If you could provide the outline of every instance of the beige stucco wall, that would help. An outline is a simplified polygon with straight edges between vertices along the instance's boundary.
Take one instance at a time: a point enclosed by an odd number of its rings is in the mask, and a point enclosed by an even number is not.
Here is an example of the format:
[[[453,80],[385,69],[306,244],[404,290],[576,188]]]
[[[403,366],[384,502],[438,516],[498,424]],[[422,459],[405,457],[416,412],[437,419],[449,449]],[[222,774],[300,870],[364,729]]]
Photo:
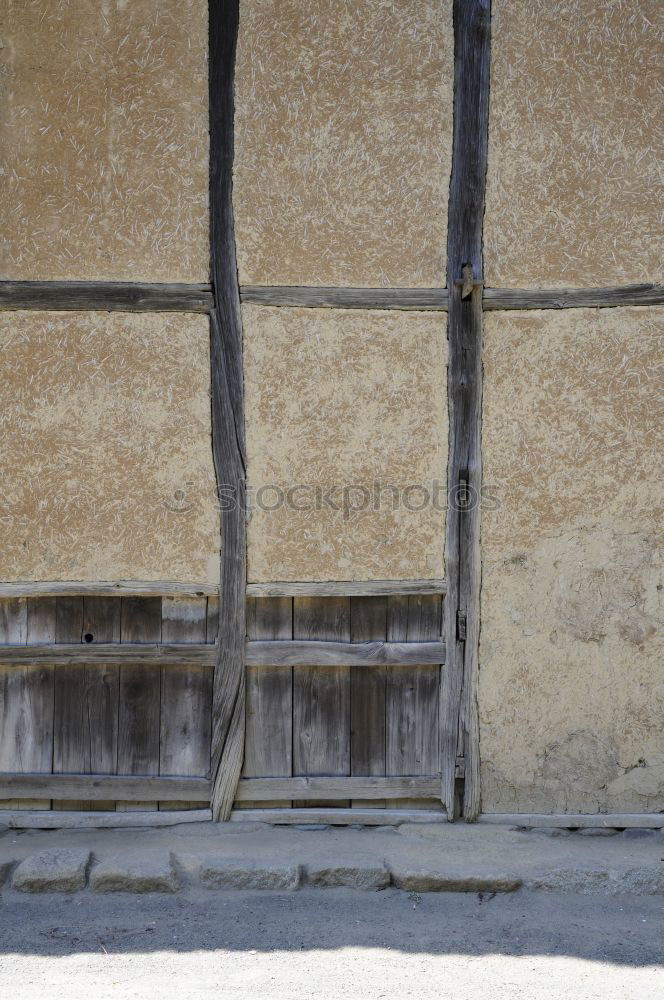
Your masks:
[[[261,284],[396,286],[445,286],[446,225],[451,149],[453,60],[452,0],[410,0],[406,3],[386,3],[382,0],[241,0],[237,59],[234,200],[240,281]]]
[[[0,442],[0,580],[167,580],[215,584],[219,574],[219,530],[210,442],[209,353],[208,319],[202,316],[57,313],[0,313]]]
[[[485,276],[488,284],[515,287],[597,286],[662,279],[661,173],[659,165],[663,136],[664,108],[661,85],[661,33],[664,28],[664,8],[659,0],[560,0],[493,0],[489,146],[485,227]]]
[[[432,313],[280,308],[245,306],[243,312],[245,347],[245,396],[249,487],[255,499],[248,530],[248,577],[250,581],[436,578],[443,576],[444,510],[447,457],[446,316]],[[343,488],[355,486],[367,491],[351,490],[344,509]],[[287,501],[286,492],[297,485],[305,486]],[[394,508],[391,486],[398,489],[399,506]],[[314,487],[324,490],[318,502]]]
[[[483,439],[484,478],[501,505],[482,514],[482,585],[479,707],[481,724],[482,806],[485,811],[659,811],[664,800],[664,647],[655,629],[661,620],[662,434],[662,340],[664,309],[623,309],[489,314],[485,316]]]
[[[0,279],[114,279],[164,281],[208,281],[208,218],[207,4],[198,0],[63,0],[45,3],[5,0],[0,31],[0,168]]]

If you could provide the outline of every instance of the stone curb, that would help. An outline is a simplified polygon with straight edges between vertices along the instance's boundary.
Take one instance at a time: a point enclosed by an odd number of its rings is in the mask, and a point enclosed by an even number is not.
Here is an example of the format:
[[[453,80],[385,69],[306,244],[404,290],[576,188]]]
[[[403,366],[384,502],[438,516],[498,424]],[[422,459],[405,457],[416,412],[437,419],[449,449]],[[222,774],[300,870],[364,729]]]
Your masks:
[[[207,888],[230,889],[253,889],[291,891],[299,887],[301,876],[301,866],[296,864],[292,865],[274,864],[259,861],[253,862],[242,859],[234,859],[221,856],[208,856],[201,861],[199,875],[201,884]]]
[[[12,888],[25,892],[72,892],[85,888],[86,876],[91,857],[91,851],[60,848],[51,848],[26,858],[17,866],[12,879]]]
[[[310,886],[323,888],[344,887],[365,890],[379,890],[389,887],[391,879],[390,872],[384,864],[369,861],[363,864],[341,863],[307,863],[305,867],[306,882]]]
[[[180,888],[180,881],[174,867],[172,854],[149,852],[142,854],[116,856],[101,861],[93,869],[90,876],[90,887],[96,891],[105,892],[120,891],[138,893],[161,892],[174,893]]]
[[[391,868],[392,883],[398,888],[419,892],[513,892],[522,886],[522,879],[511,873],[486,873],[480,874],[475,871],[456,871],[449,869],[434,870],[423,868],[413,868],[394,865]]]

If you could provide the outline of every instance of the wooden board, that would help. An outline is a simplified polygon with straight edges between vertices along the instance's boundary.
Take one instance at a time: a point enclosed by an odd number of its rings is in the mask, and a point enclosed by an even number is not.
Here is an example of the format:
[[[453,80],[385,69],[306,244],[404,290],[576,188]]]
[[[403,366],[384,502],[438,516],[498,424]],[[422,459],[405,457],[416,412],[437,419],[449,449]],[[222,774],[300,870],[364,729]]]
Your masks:
[[[423,775],[437,773],[439,766],[438,726],[440,667],[432,664],[390,668],[387,672],[385,713],[386,721],[386,775]],[[417,642],[431,640],[441,634],[441,598],[437,596],[389,597],[388,602],[387,633],[389,639]],[[423,802],[414,800],[403,804],[403,808],[423,808]],[[440,804],[430,801],[427,807],[440,808]],[[395,801],[387,804],[400,807],[403,803]]]
[[[385,666],[374,666],[363,670],[350,670],[351,725],[351,775],[384,776],[386,772],[385,738],[386,670]],[[351,598],[351,641],[385,640],[387,636],[387,596]],[[351,807],[362,808],[368,804],[363,798],[351,801]],[[384,805],[384,802],[371,802],[375,806]]]
[[[203,777],[208,775],[210,767],[211,696],[211,669],[204,667],[183,666],[179,669],[163,668],[161,679],[160,745],[159,774]],[[207,602],[205,598],[162,598],[162,640],[171,643],[205,643],[207,628]],[[199,808],[200,802],[161,802],[159,808]]]
[[[17,670],[0,664],[0,771],[30,771],[51,770],[53,710],[53,667],[27,665]],[[23,598],[0,600],[0,643],[27,644],[30,628],[37,639],[42,635],[49,641],[54,641],[54,607],[47,609],[40,605],[29,621],[27,601]],[[35,799],[27,803],[28,808],[49,808],[50,800]],[[7,809],[20,807],[23,803],[13,800],[0,801],[0,808]],[[52,610],[52,616],[41,613]]]
[[[431,579],[427,580],[372,580],[350,581],[327,581],[323,582],[311,581],[278,581],[266,583],[248,583],[246,590],[248,597],[311,596],[325,597],[334,596],[366,597],[396,594],[435,593],[445,593],[447,582],[443,579]]]
[[[321,803],[309,808],[233,810],[230,818],[232,822],[258,822],[276,824],[304,825],[308,824],[345,825],[359,824],[364,825],[399,825],[403,823],[442,823],[447,822],[446,814],[440,810],[387,809],[373,808],[362,809],[332,808],[324,807]]]
[[[295,666],[293,670],[293,775],[350,775],[350,668],[345,666],[314,667],[310,666]],[[293,604],[293,634],[295,639],[350,641],[350,597],[326,598],[296,597]],[[331,805],[341,806],[345,803],[332,801]],[[307,801],[294,803],[306,807]]]
[[[143,312],[143,311],[208,313],[212,306],[213,298],[211,286],[203,284],[186,284],[74,281],[14,281],[2,280],[0,284],[0,310],[43,310],[47,311],[64,310]]]
[[[289,667],[261,667],[247,666],[245,753],[242,775],[246,778],[263,776],[267,777],[290,776],[292,772],[293,669]],[[247,634],[249,640],[290,640],[293,633],[293,602],[291,597],[260,597],[247,600]],[[268,803],[270,807],[288,806],[290,802],[277,799]]]
[[[159,737],[161,686],[161,672],[157,670],[147,670],[140,664],[127,664],[120,667],[120,695],[118,725],[118,774],[130,774],[159,775]],[[131,642],[161,642],[161,626],[162,604],[161,598],[136,598],[128,597],[122,599],[121,616],[121,640]],[[138,803],[117,801],[117,810],[148,809],[152,806],[149,802]]]

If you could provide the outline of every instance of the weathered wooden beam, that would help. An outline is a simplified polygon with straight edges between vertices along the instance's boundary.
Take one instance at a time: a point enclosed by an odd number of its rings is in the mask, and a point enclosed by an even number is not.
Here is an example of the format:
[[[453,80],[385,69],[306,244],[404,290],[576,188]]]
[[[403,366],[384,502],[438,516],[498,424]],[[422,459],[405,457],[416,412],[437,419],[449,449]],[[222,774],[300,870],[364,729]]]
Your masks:
[[[278,581],[266,583],[248,583],[246,588],[247,596],[254,597],[309,596],[314,597],[351,596],[368,597],[398,595],[419,595],[444,594],[446,590],[446,581],[442,579],[430,579],[428,580],[391,580],[300,582]]]
[[[382,800],[386,799],[439,798],[440,775],[414,777],[327,777],[240,778],[235,801],[268,801],[276,799],[317,799],[324,800],[337,797],[345,800],[353,798]]]
[[[112,828],[164,827],[188,823],[210,822],[212,818],[212,809],[178,810],[120,811],[100,811],[86,812],[82,811],[14,810],[0,810],[0,823],[12,829],[79,829]]]
[[[581,828],[609,828],[628,829],[633,828],[656,829],[664,829],[664,813],[652,813],[560,814],[502,813],[480,813],[479,822],[488,824],[518,826],[526,828],[540,828],[544,827],[576,829]]]
[[[0,645],[0,664],[23,666],[31,664],[64,666],[129,664],[150,667],[215,666],[218,648],[213,644],[97,643],[21,645]]]
[[[558,309],[583,308],[607,308],[625,306],[647,306],[664,304],[664,286],[650,283],[643,284],[597,288],[521,289],[497,288],[485,288],[483,295],[483,307],[485,311],[504,310]]]
[[[251,641],[246,644],[246,662],[248,666],[346,666],[357,667],[377,665],[396,666],[439,664],[445,663],[445,644],[441,642],[388,642],[378,641],[356,642],[344,642],[305,640],[276,640],[272,641]]]
[[[454,0],[455,69],[452,168],[448,222],[448,328],[449,486],[458,503],[452,504],[447,516],[445,557],[448,586],[445,620],[447,655],[446,669],[441,672],[441,796],[450,819],[454,818],[456,756],[465,757],[464,816],[472,822],[479,812],[479,738],[477,708],[480,568],[478,503],[481,486],[480,426],[482,386],[481,348],[482,334],[482,224],[484,208],[488,129],[490,0]]]
[[[15,281],[1,280],[0,285],[0,311],[31,310],[58,311],[100,311],[209,313],[213,305],[213,296],[211,286],[207,284],[167,284],[100,281]]]
[[[317,308],[341,308],[345,309],[447,311],[447,288],[387,288],[245,285],[240,287],[241,302],[266,305]]]
[[[400,825],[406,823],[447,823],[446,813],[436,810],[391,809],[377,808],[321,808],[298,808],[234,809],[229,819],[233,822],[259,822],[283,825],[314,824],[337,825]]]
[[[201,597],[218,595],[218,586],[207,583],[184,583],[168,581],[42,581],[38,582],[24,581],[0,582],[0,599],[68,596],[120,597],[136,596]]]
[[[232,178],[234,147],[234,70],[239,17],[239,0],[209,0],[210,225],[211,269],[216,300],[211,316],[212,445],[217,484],[236,500],[221,516],[221,569],[218,656],[213,683],[212,728],[213,815],[216,820],[228,820],[242,766],[244,739],[245,701],[245,666],[244,662],[246,585],[245,458],[243,397],[242,334],[232,198]]]
[[[0,799],[26,799],[43,798],[57,800],[83,799],[92,801],[105,800],[149,801],[179,801],[186,800],[210,803],[211,783],[209,779],[197,777],[145,776],[125,776],[86,774],[52,774],[0,773]]]

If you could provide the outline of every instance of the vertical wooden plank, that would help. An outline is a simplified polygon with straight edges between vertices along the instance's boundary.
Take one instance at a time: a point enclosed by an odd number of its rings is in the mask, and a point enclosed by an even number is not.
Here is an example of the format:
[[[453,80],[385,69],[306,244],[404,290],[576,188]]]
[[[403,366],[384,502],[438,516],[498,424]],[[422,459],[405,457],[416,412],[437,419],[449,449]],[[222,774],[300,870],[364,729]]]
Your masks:
[[[85,773],[90,771],[89,743],[87,739],[85,683],[85,666],[56,666],[54,678],[54,716],[53,773]],[[56,643],[81,643],[83,630],[83,597],[57,597],[56,602]],[[53,800],[53,810],[90,810],[90,802],[84,800]]]
[[[104,666],[91,664],[85,667],[86,718],[86,736],[89,746],[89,768],[91,773],[117,773],[118,716],[119,708],[119,667],[115,665]],[[84,597],[83,632],[83,642],[88,644],[121,642],[121,597]],[[90,803],[90,810],[111,811],[115,809],[115,802],[102,800]]]
[[[393,776],[411,776],[437,773],[439,763],[439,735],[438,731],[440,667],[427,665],[390,668],[387,673],[386,694],[386,774]],[[392,641],[425,641],[438,639],[441,631],[441,598],[437,595],[390,598],[388,621],[388,639]],[[400,800],[388,803],[391,808],[438,808],[440,803],[417,800]]]
[[[244,660],[246,599],[245,453],[243,403],[242,333],[232,202],[232,173],[234,149],[234,76],[240,0],[209,0],[210,215],[211,274],[216,297],[210,318],[211,348],[212,440],[216,478],[222,500],[221,521],[221,562],[219,640],[213,687],[212,765],[213,785],[212,809],[214,818],[225,820],[230,816],[244,753],[245,694],[246,684]]]
[[[448,324],[449,364],[448,371],[449,449],[448,481],[453,497],[456,490],[461,502],[451,505],[447,515],[445,557],[448,586],[445,628],[447,659],[441,682],[441,796],[450,819],[454,818],[456,755],[465,755],[464,814],[468,821],[476,819],[480,808],[477,691],[480,571],[478,499],[481,491],[482,293],[482,237],[487,153],[490,45],[490,0],[454,0],[455,70],[453,146],[448,225]],[[458,628],[460,615],[465,626]]]
[[[129,774],[158,775],[159,765],[161,675],[159,670],[148,669],[138,664],[127,664],[120,667],[120,680],[118,726],[118,774]],[[121,613],[121,642],[161,642],[161,598],[129,598],[122,598]],[[149,810],[158,808],[154,802],[119,802],[116,809],[124,811]]]
[[[0,770],[26,772],[51,772],[53,743],[53,666],[0,667]],[[55,641],[55,599],[18,599],[3,602],[0,617],[0,642],[34,643]],[[50,809],[50,800],[3,800],[1,808],[34,809]]]
[[[219,601],[217,597],[207,597],[206,641],[208,643],[213,644],[217,641],[219,624]]]
[[[293,667],[293,775],[350,775],[350,667],[303,667]],[[294,599],[293,616],[293,637],[297,639],[350,641],[350,597],[311,598],[298,596]],[[311,803],[306,800],[294,805],[347,806],[349,801],[328,800]]]
[[[385,735],[386,687],[386,667],[375,666],[370,668],[350,671],[351,727],[351,774],[361,776],[386,775]],[[387,597],[353,597],[351,601],[351,641],[385,640],[387,635]],[[351,805],[355,807],[379,807],[385,804],[381,801],[353,800]]]
[[[160,775],[205,776],[209,773],[210,760],[211,710],[211,673],[208,667],[162,667],[161,688],[160,751]],[[205,598],[179,598],[163,597],[162,602],[162,642],[167,643],[205,643],[207,630],[207,602]],[[182,801],[159,803],[159,809],[200,808],[200,803]]]
[[[289,667],[247,667],[245,751],[242,775],[246,777],[276,777],[292,775],[292,685],[293,669]],[[293,599],[289,597],[274,598],[247,598],[247,633],[249,639],[264,640],[293,639]],[[249,802],[238,804],[242,808],[290,807],[290,801],[272,800],[266,804]]]

